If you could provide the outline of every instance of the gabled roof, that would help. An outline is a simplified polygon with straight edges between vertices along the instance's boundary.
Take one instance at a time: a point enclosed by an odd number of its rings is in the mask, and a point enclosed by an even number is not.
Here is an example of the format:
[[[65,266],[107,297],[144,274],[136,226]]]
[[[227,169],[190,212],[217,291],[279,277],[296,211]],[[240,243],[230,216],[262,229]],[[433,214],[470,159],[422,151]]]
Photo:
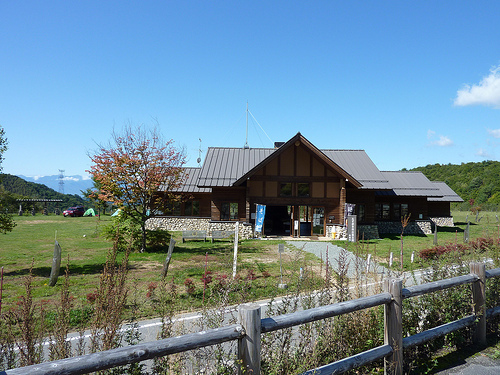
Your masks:
[[[442,195],[441,197],[430,197],[429,196],[428,201],[432,201],[434,202],[438,201],[451,202],[463,202],[463,199],[450,188],[445,182],[437,181],[432,181],[432,184],[439,188],[440,191]]]
[[[439,188],[430,181],[423,173],[414,171],[381,171],[382,175],[389,181],[390,188],[392,189],[392,193],[384,192],[377,192],[377,195],[415,196],[436,197],[442,197],[442,194]]]
[[[233,186],[234,182],[277,150],[274,149],[254,148],[247,149],[241,148],[213,148],[208,148],[204,163],[199,175],[198,186],[203,187],[216,187]]]
[[[212,187],[226,187],[237,186],[245,181],[267,163],[276,158],[288,148],[299,142],[311,151],[318,158],[357,188],[375,190],[377,195],[408,196],[415,196],[428,197],[428,201],[462,201],[460,197],[443,182],[431,182],[423,173],[414,171],[380,171],[369,157],[364,150],[320,150],[299,133],[278,148],[229,148],[209,147],[202,168],[185,168],[190,177],[178,192],[210,192]]]
[[[379,170],[364,150],[322,150],[323,153],[331,159],[331,160],[353,176],[362,184],[362,189],[390,189],[389,181]]]
[[[303,137],[300,132],[293,137],[273,152],[266,158],[262,160],[246,173],[236,180],[233,185],[239,185],[270,161],[276,158],[287,149],[295,144],[302,144],[312,152],[316,157],[324,162],[328,166],[335,171],[352,184],[357,187],[361,187],[362,185],[354,176],[350,174],[344,169],[321,151],[304,137]]]
[[[186,178],[185,182],[177,189],[174,189],[174,192],[181,193],[193,193],[206,192],[210,193],[212,189],[208,188],[203,188],[198,186],[199,175],[202,168],[190,167],[184,167],[183,170],[183,174],[180,178]]]

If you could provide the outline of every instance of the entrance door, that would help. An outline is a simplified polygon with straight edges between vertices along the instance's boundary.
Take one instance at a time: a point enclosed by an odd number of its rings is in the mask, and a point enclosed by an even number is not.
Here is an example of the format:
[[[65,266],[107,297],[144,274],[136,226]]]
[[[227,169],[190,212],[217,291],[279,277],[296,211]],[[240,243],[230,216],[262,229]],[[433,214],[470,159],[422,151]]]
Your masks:
[[[313,207],[312,210],[312,234],[314,235],[318,235],[322,236],[325,235],[325,225],[324,214],[325,210],[324,207]]]
[[[292,233],[294,237],[299,236],[313,236],[311,235],[321,236],[325,235],[325,224],[324,215],[325,211],[324,207],[300,206],[293,206],[293,211],[291,227],[295,229]]]

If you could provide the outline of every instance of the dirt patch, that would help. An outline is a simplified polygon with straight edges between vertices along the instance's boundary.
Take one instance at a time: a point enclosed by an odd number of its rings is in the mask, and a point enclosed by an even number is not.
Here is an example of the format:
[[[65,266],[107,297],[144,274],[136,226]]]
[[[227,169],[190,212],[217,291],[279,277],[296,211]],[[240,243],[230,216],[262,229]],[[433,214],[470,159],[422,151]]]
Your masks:
[[[59,221],[49,220],[27,220],[29,221],[24,221],[23,225],[24,224],[46,224],[59,223]]]

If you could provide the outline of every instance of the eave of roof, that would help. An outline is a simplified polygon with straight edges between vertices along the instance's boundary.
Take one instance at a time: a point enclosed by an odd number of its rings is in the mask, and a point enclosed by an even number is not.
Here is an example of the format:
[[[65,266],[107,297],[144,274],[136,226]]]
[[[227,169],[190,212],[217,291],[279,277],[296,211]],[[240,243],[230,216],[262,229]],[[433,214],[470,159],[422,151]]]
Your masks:
[[[438,187],[442,195],[441,197],[430,197],[429,196],[428,201],[437,202],[463,202],[463,199],[450,188],[445,182],[439,181],[431,181],[434,185]]]
[[[434,197],[442,197],[442,193],[438,187],[432,184],[423,173],[411,171],[382,171],[381,173],[386,177],[392,190],[396,196]],[[388,195],[386,192],[377,192],[376,195]]]

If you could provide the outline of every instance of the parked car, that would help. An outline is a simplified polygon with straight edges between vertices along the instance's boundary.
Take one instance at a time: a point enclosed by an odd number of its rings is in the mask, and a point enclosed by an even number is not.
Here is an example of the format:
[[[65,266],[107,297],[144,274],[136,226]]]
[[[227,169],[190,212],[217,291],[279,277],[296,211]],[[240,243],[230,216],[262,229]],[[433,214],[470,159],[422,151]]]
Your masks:
[[[63,211],[63,216],[65,217],[69,216],[74,217],[81,217],[84,215],[85,211],[84,207],[82,206],[75,206],[73,207],[69,207],[67,210]]]

